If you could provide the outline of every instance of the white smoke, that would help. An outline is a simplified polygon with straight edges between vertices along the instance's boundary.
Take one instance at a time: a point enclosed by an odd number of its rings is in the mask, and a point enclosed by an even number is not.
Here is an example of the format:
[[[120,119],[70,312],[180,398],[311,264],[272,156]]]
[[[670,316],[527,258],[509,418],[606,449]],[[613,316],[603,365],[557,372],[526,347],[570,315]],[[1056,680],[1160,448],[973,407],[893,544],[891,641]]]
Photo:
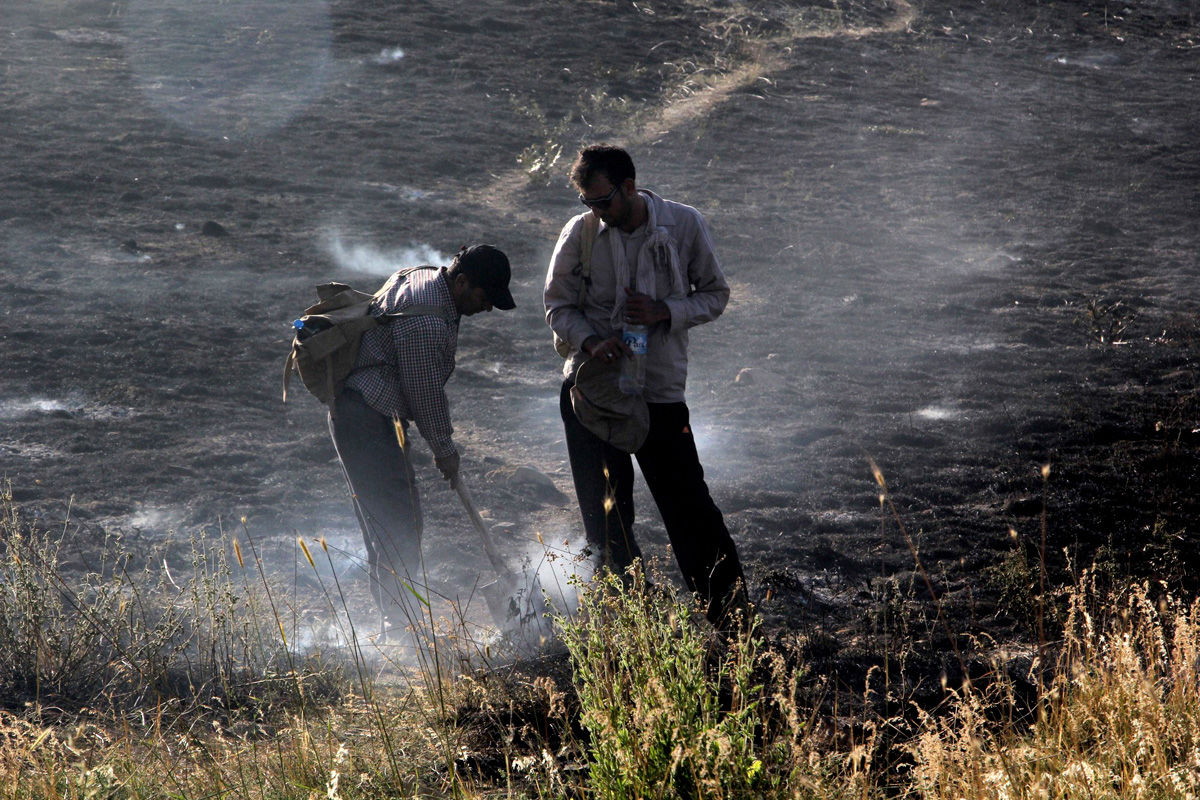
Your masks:
[[[349,244],[338,235],[332,235],[326,245],[330,254],[339,268],[346,271],[377,277],[387,277],[397,270],[408,267],[426,265],[445,265],[449,263],[450,258],[427,244],[415,244],[408,247],[385,251],[368,244]]]
[[[13,399],[0,402],[0,419],[16,419],[28,416],[74,410],[74,405],[70,406],[66,403],[60,400],[37,397],[26,399]]]
[[[404,57],[405,54],[401,47],[394,47],[390,48],[385,48],[376,56],[371,60],[378,65],[384,65],[396,63]]]
[[[592,560],[584,555],[586,543],[582,541],[574,541],[564,534],[557,542],[543,536],[542,541],[529,543],[524,549],[523,560],[528,571],[535,574],[540,590],[544,592],[547,604],[553,612],[567,617],[572,616],[578,605],[578,589],[593,576],[594,566]]]

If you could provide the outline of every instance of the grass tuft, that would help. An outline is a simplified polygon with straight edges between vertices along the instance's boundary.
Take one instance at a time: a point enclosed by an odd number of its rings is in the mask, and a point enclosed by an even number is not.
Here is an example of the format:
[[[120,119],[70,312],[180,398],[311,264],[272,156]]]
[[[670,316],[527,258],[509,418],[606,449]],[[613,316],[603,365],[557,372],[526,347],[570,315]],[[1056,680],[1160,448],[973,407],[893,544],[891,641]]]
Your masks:
[[[602,573],[588,586],[578,615],[562,622],[564,641],[571,656],[582,724],[589,734],[587,795],[602,798],[655,797],[793,797],[800,788],[819,786],[812,764],[820,763],[810,731],[810,716],[797,701],[802,668],[766,646],[755,626],[733,639],[724,639],[706,626],[698,608],[678,598],[661,583],[649,585],[639,563],[624,576]],[[821,796],[832,796],[824,786]]]

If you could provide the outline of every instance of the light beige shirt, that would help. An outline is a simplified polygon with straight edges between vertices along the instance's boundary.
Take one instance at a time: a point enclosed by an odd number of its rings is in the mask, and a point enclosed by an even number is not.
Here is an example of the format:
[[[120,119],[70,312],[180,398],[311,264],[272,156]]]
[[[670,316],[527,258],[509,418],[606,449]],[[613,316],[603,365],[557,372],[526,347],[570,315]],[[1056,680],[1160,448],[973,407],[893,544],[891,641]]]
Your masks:
[[[728,302],[730,291],[712,247],[706,223],[698,211],[690,206],[663,199],[646,190],[639,190],[648,203],[654,203],[653,215],[659,229],[665,231],[676,253],[687,289],[682,293],[673,288],[671,275],[655,273],[655,287],[637,287],[642,291],[666,302],[671,314],[670,320],[652,326],[649,333],[645,398],[648,402],[683,402],[686,384],[688,329],[719,317]],[[547,321],[556,334],[571,344],[573,352],[564,365],[564,375],[569,378],[587,357],[581,350],[582,343],[593,334],[605,339],[617,333],[612,319],[618,293],[625,290],[617,284],[617,269],[613,259],[624,255],[624,242],[616,239],[620,233],[601,222],[593,245],[590,283],[584,290],[582,308],[577,305],[580,283],[580,247],[584,220],[590,210],[571,219],[562,230],[549,266],[544,287],[544,299]]]

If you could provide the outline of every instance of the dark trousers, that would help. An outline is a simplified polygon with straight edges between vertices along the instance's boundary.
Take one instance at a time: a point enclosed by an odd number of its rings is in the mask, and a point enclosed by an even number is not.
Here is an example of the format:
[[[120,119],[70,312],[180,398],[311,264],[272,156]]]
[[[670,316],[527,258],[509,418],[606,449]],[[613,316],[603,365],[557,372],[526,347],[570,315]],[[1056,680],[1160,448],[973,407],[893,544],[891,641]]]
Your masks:
[[[332,438],[347,481],[366,546],[371,590],[383,617],[390,625],[402,627],[419,619],[419,605],[414,602],[413,590],[422,580],[420,541],[422,524],[419,494],[406,450],[400,447],[392,418],[376,411],[367,404],[358,392],[346,388],[335,401],[329,423]]]
[[[728,610],[745,607],[743,572],[734,542],[704,480],[685,402],[649,405],[650,421],[649,435],[635,457],[663,519],[679,567],[690,590],[698,594],[706,609],[706,616],[717,626],[729,622]],[[633,465],[631,456],[609,445],[582,426],[570,405],[570,380],[563,385],[560,406],[574,483],[589,546],[595,553],[600,564],[620,573],[642,553],[634,539]]]

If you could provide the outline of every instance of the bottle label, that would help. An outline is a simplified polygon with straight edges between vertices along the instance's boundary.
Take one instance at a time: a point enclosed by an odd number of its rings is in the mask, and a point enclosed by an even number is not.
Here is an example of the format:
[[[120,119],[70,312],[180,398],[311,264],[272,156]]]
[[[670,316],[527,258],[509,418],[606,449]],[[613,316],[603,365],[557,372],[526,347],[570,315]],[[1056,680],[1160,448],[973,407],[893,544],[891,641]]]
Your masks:
[[[640,355],[644,355],[647,353],[648,339],[648,331],[644,329],[642,330],[625,330],[623,333],[623,342],[635,356]]]

